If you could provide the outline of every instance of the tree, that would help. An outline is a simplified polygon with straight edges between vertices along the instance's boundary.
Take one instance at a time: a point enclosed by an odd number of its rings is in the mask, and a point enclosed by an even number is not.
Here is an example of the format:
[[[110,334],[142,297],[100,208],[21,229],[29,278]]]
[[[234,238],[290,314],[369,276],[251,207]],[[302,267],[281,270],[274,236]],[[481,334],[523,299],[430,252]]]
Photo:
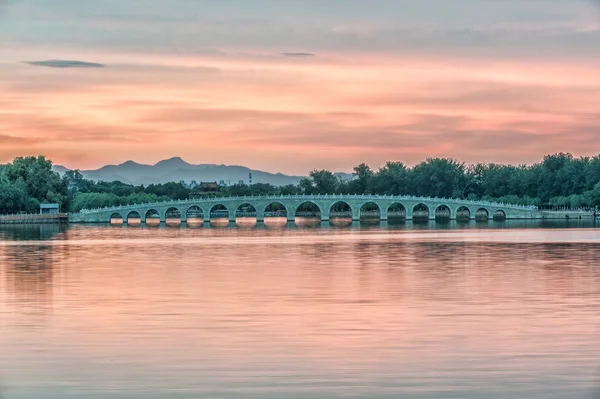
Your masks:
[[[299,182],[299,187],[302,193],[306,195],[314,194],[315,189],[313,180],[310,178],[301,178]]]
[[[352,191],[357,194],[366,194],[371,192],[371,187],[374,173],[368,165],[363,163],[353,168],[354,175],[358,178],[351,181],[350,185],[353,189]]]
[[[409,176],[409,172],[405,165],[401,162],[387,162],[383,167],[378,170],[373,179],[373,183],[374,191],[379,194],[396,195],[408,194]]]
[[[24,182],[21,180],[15,183],[11,183],[5,179],[0,178],[0,214],[12,214],[20,212],[35,212],[39,206],[39,202],[29,197]]]
[[[413,192],[418,195],[438,197],[445,197],[449,198],[462,196],[465,178],[464,174],[465,166],[457,161],[445,158],[429,158],[414,167],[411,174],[412,185]]]
[[[314,185],[313,192],[315,194],[334,194],[338,192],[339,185],[339,181],[332,172],[325,170],[314,170],[310,172],[310,177]]]
[[[600,182],[596,183],[593,189],[594,190],[589,191],[589,205],[592,206],[596,207],[600,207]]]
[[[15,184],[21,181],[24,186],[28,197],[36,200],[38,204],[44,202],[58,202],[64,209],[68,208],[69,199],[68,192],[68,181],[61,179],[60,175],[52,170],[52,162],[48,160],[43,156],[16,157],[13,162],[5,166],[2,173],[9,183]],[[33,202],[28,201],[26,212],[36,212],[38,209],[32,209]]]

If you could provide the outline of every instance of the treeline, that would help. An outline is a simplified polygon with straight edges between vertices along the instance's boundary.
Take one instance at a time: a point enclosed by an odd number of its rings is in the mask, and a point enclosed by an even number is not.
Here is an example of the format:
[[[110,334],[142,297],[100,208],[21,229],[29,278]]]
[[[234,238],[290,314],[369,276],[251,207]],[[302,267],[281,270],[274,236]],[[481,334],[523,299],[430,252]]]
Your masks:
[[[16,157],[13,162],[5,165],[0,165],[0,214],[31,213],[38,213],[40,203],[59,203],[63,212],[69,211],[76,212],[83,209],[148,202],[155,202],[176,199],[185,199],[190,196],[191,191],[178,183],[154,184],[147,186],[135,186],[116,181],[108,182],[86,180],[78,170],[66,172],[62,177],[52,170],[52,162],[42,156],[32,157]]]
[[[525,165],[479,164],[471,165],[444,158],[430,158],[412,167],[408,167],[400,162],[388,162],[378,170],[374,170],[364,163],[354,168],[355,179],[348,181],[340,181],[331,172],[324,170],[312,171],[309,178],[301,179],[300,187],[303,193],[373,194],[410,195],[496,201],[524,205],[533,205],[543,208],[585,208],[600,206],[600,156],[575,158],[568,152],[545,156],[542,162],[529,166]]]
[[[0,213],[38,212],[40,202],[60,203],[62,209],[74,212],[84,209],[148,202],[185,199],[208,195],[217,196],[320,194],[365,194],[410,195],[494,201],[525,205],[533,205],[543,208],[583,208],[600,207],[600,156],[575,158],[570,154],[560,153],[546,156],[541,162],[532,165],[468,164],[445,158],[430,158],[410,168],[401,162],[388,162],[382,167],[376,170],[364,164],[354,167],[354,179],[341,180],[328,170],[313,170],[308,177],[301,179],[298,185],[277,186],[261,183],[219,187],[218,192],[209,194],[187,188],[179,183],[152,184],[147,186],[136,186],[119,182],[97,182],[84,179],[79,171],[67,171],[62,177],[52,170],[52,163],[42,156],[16,158],[12,163],[0,166]]]

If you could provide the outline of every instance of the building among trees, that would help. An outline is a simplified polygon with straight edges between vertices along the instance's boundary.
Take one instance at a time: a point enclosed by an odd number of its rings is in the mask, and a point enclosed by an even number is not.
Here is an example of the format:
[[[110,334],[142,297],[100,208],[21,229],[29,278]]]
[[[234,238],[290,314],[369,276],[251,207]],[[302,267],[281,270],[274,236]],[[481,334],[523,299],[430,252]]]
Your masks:
[[[57,203],[42,203],[44,204],[40,204],[40,214],[56,214],[60,213],[60,205]]]

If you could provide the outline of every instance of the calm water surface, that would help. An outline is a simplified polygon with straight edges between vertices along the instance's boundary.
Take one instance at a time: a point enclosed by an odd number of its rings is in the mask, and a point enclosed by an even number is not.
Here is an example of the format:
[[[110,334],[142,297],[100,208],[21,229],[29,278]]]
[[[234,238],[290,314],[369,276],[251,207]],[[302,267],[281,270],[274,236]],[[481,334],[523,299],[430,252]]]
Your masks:
[[[600,379],[600,229],[588,223],[510,223],[461,224],[316,226],[219,227],[207,228],[87,226],[25,226],[0,228],[0,395],[8,399],[87,398],[471,398],[592,398]]]

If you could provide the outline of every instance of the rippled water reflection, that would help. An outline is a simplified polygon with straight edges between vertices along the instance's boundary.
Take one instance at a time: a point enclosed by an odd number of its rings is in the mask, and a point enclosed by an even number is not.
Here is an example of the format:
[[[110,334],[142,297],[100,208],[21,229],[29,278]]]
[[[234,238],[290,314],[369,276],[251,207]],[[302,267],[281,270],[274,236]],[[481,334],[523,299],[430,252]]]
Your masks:
[[[27,226],[0,228],[0,384],[5,398],[329,398],[348,397],[385,398],[590,398],[600,375],[600,230],[586,223],[547,222],[443,224],[356,225],[286,226],[285,222],[257,228],[251,222],[238,228],[223,226],[203,227]]]

